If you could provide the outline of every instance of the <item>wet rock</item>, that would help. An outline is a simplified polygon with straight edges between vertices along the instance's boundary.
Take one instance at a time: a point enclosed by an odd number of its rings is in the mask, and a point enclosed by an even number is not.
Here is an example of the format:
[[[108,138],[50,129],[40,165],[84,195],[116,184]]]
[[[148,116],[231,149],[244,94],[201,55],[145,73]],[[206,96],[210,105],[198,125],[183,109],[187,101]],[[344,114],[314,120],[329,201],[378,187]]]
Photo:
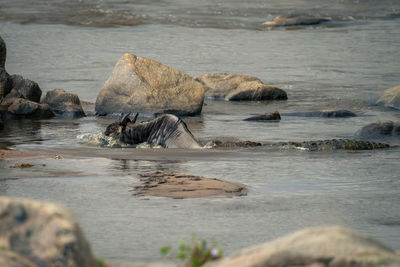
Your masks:
[[[271,21],[268,21],[262,24],[270,27],[291,26],[302,26],[315,25],[322,24],[322,23],[330,21],[330,19],[328,18],[318,17],[310,15],[291,14],[287,15],[278,16]]]
[[[357,131],[356,135],[357,135],[363,138],[378,139],[376,138],[393,137],[400,138],[400,121],[395,122],[388,120],[384,121],[379,121],[372,123],[368,124],[358,131]]]
[[[72,117],[76,118],[85,116],[79,97],[75,94],[67,92],[63,89],[53,89],[55,90],[48,91],[42,101],[43,104],[48,104],[53,112],[57,115],[68,117]]]
[[[281,119],[281,117],[278,111],[274,111],[276,112],[271,112],[259,115],[258,115],[251,117],[245,119],[245,121],[280,121]]]
[[[381,106],[389,107],[397,109],[400,109],[400,86],[398,86],[386,90],[381,94],[377,102],[378,105],[383,105]]]
[[[8,106],[7,111],[6,117],[13,119],[24,118],[50,118],[54,116],[54,114],[50,108],[47,104],[41,104],[34,102],[21,98],[11,98],[13,99],[8,99],[1,104]]]
[[[140,196],[150,195],[153,196],[158,196],[176,198],[188,198],[212,196],[243,196],[247,195],[247,189],[240,185],[216,179],[212,179],[199,176],[180,174],[175,174],[159,172],[149,174],[140,174],[140,180],[145,184],[134,187],[134,194]]]
[[[349,229],[335,226],[326,227],[321,227],[307,228],[269,242],[251,247],[243,250],[236,254],[211,265],[213,267],[222,267],[239,266],[243,267],[258,266],[269,266],[273,267],[284,266],[327,266],[331,267],[350,266],[365,267],[382,266],[391,267],[400,266],[400,256],[394,251],[378,241],[368,236]]]
[[[121,57],[97,98],[95,108],[96,114],[103,115],[114,113],[127,113],[133,111],[143,113],[170,113],[181,116],[188,115],[196,115],[201,113],[204,97],[205,89],[203,85],[195,80],[190,76],[182,72],[159,63],[150,59],[138,57],[132,54],[126,54]]]
[[[4,266],[46,266],[93,267],[97,266],[88,243],[85,239],[81,230],[73,214],[67,209],[59,205],[26,199],[4,197],[0,197],[0,242],[2,246],[2,251],[6,251],[9,254],[5,256],[8,263],[18,262],[23,265],[1,265]],[[10,262],[10,257],[16,259]],[[4,253],[0,259],[4,259]],[[17,256],[14,257],[11,253]]]
[[[283,90],[271,85],[264,84],[260,82],[256,81],[252,81],[250,82],[246,82],[242,83],[234,90],[230,92],[226,95],[226,99],[230,101],[251,101],[272,100],[287,100],[287,93]]]
[[[256,81],[262,83],[260,79],[256,77],[252,76],[238,74],[220,73],[206,73],[208,74],[203,74],[194,78],[201,83],[207,88],[206,96],[209,97],[218,99],[219,98],[224,98],[232,91],[238,88],[240,84],[245,82]]]
[[[4,69],[0,68],[0,100],[4,98],[10,91],[12,87],[12,81],[11,77]]]
[[[5,69],[6,56],[7,52],[6,49],[6,45],[4,41],[0,35],[0,68]]]
[[[314,117],[333,118],[343,118],[354,117],[358,116],[354,113],[348,110],[324,110],[320,111],[302,112],[287,113],[283,113],[282,116],[290,116],[309,117]]]
[[[390,148],[389,144],[367,141],[360,140],[340,139],[332,139],[330,140],[304,141],[305,142],[282,142],[278,144],[273,144],[274,146],[278,145],[282,148],[289,148],[302,149],[310,151],[336,150],[368,150]]]
[[[26,99],[35,102],[40,102],[40,99],[42,92],[38,84],[35,82],[28,79],[24,79],[21,75],[13,75],[11,76],[12,82],[12,88],[11,93],[15,94],[16,96],[18,93],[21,95]],[[17,92],[12,92],[15,91]]]

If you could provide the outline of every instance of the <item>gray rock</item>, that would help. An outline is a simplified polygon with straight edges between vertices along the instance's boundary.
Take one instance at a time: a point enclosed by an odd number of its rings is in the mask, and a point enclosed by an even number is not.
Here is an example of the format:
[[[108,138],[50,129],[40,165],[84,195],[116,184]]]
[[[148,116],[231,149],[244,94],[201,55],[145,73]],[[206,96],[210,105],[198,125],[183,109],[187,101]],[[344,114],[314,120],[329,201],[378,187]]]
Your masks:
[[[54,116],[54,114],[50,108],[47,104],[41,104],[34,102],[21,98],[14,98],[6,100],[1,103],[8,106],[7,115],[8,117],[13,119],[24,118],[50,118]]]
[[[292,14],[288,14],[290,15],[286,15],[278,16],[271,21],[268,21],[262,24],[271,27],[292,26],[302,26],[315,25],[322,24],[322,23],[330,21],[330,19],[329,18],[317,17],[312,15]]]
[[[159,113],[172,113],[178,115],[196,115],[201,113],[204,97],[205,89],[203,85],[195,80],[190,76],[178,70],[169,67],[152,60],[145,58],[138,57],[132,54],[124,54],[117,63],[112,73],[106,82],[103,88],[97,97],[96,102],[95,110],[98,115],[104,115],[114,113],[128,113],[133,111],[137,112],[150,114]]]
[[[75,94],[69,93],[62,89],[53,89],[55,90],[48,91],[42,101],[42,103],[48,104],[53,112],[57,115],[68,117],[84,117],[85,115],[84,111],[83,111],[79,97]]]
[[[281,119],[281,117],[278,111],[274,111],[276,112],[265,113],[265,114],[258,115],[251,117],[245,119],[245,121],[280,121]]]
[[[16,261],[22,263],[19,265],[1,265],[4,266],[29,266],[60,267],[64,266],[73,267],[93,267],[97,266],[88,243],[85,239],[81,230],[73,214],[67,209],[59,205],[41,202],[32,200],[6,197],[0,197],[0,242],[3,251],[8,251],[15,254],[19,257]],[[3,257],[9,258],[14,256],[10,255],[6,255],[0,258],[0,263]]]
[[[24,79],[21,75],[13,75],[11,76],[12,82],[12,88],[22,95],[23,97],[24,98],[34,102],[40,102],[40,99],[42,92],[38,84],[35,82],[28,79]]]
[[[283,113],[282,116],[290,116],[309,117],[314,117],[333,118],[343,118],[354,117],[358,116],[354,113],[348,110],[324,110],[320,111],[302,112],[287,113]]]
[[[5,68],[6,56],[7,52],[6,49],[6,45],[4,41],[0,35],[0,68],[6,69]]]
[[[10,91],[12,87],[12,81],[11,77],[4,69],[0,68],[0,100],[4,98]]]
[[[220,73],[206,73],[208,74],[203,74],[194,78],[205,86],[207,90],[206,95],[208,97],[217,99],[221,98],[225,98],[230,92],[238,88],[239,85],[243,83],[253,81],[257,82],[262,83],[260,79],[256,77],[252,76],[238,74]]]
[[[228,93],[225,98],[230,101],[251,101],[272,100],[287,100],[287,93],[283,90],[274,86],[261,83],[257,81],[246,82],[242,83],[234,90]]]
[[[251,247],[211,265],[211,267],[229,267],[233,266],[250,267],[262,266],[275,267],[291,266],[320,267],[343,267],[347,266],[356,267],[369,267],[382,266],[391,267],[400,266],[400,257],[391,249],[370,237],[352,230],[334,226],[326,227],[321,227],[307,228],[269,242]]]
[[[395,122],[388,120],[384,121],[379,121],[372,123],[369,124],[365,126],[355,133],[357,135],[363,138],[375,139],[379,138],[390,137],[400,138],[400,121]]]
[[[400,109],[400,86],[398,86],[386,90],[381,94],[377,102],[378,105],[383,105],[381,106],[389,107],[397,109]]]

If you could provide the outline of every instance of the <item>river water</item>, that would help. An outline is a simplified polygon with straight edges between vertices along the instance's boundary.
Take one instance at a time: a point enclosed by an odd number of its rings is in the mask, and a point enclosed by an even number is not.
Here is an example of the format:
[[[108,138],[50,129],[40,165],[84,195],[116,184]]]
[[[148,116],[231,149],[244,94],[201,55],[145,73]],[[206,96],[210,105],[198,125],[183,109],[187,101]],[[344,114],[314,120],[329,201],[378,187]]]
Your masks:
[[[117,60],[126,52],[153,59],[194,76],[210,72],[226,72],[252,75],[287,91],[289,100],[274,102],[230,102],[206,100],[201,117],[184,118],[195,137],[203,141],[222,136],[262,142],[313,140],[339,138],[355,138],[355,132],[368,123],[383,119],[400,120],[400,111],[375,106],[374,102],[382,91],[400,83],[400,3],[396,1],[316,1],[263,1],[259,0],[241,1],[183,1],[179,0],[151,1],[96,0],[82,1],[43,1],[3,0],[0,4],[0,34],[8,45],[7,70],[38,82],[44,93],[55,88],[63,88],[79,95],[81,100],[94,102]],[[96,255],[103,258],[146,260],[160,260],[159,248],[165,245],[177,245],[181,239],[190,238],[192,233],[219,243],[227,254],[308,226],[336,224],[356,229],[371,235],[395,249],[400,250],[400,148],[368,151],[304,151],[261,148],[201,150],[113,148],[94,146],[78,141],[77,135],[100,133],[113,118],[96,118],[89,108],[88,117],[80,119],[64,119],[9,121],[0,135],[0,144],[2,148],[67,154],[66,158],[46,160],[46,166],[40,166],[42,159],[29,160],[35,166],[25,170],[9,168],[11,163],[1,160],[0,194],[53,201],[65,204],[75,212]],[[139,183],[138,173],[164,171],[197,175],[244,184],[249,190],[248,196],[230,198],[174,199],[132,196],[133,187]],[[322,110],[320,109],[348,109],[360,115],[353,118],[337,119],[285,117],[278,123],[263,123],[242,121],[250,115],[278,110],[282,113]],[[290,13],[307,13],[331,18],[332,22],[322,26],[296,29],[265,29],[261,24],[277,15]],[[400,143],[395,140],[383,140],[395,145]]]

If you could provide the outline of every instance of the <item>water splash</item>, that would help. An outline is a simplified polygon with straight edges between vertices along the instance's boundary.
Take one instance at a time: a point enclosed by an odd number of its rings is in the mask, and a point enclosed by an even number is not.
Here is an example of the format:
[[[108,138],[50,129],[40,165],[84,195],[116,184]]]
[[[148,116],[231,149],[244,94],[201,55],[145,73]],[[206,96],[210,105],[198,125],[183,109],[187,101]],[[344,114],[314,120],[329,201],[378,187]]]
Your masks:
[[[123,143],[119,140],[109,136],[104,135],[103,133],[93,134],[89,133],[85,133],[85,134],[78,135],[76,138],[78,142],[78,143],[87,144],[92,146],[109,147],[122,147],[127,145]]]

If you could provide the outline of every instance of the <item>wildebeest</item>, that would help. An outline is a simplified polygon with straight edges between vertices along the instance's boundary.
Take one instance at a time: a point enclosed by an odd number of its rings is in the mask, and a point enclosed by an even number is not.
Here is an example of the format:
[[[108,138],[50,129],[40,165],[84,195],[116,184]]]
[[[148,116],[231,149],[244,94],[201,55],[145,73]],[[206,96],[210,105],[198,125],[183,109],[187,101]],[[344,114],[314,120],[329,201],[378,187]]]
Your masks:
[[[109,125],[104,132],[105,135],[114,137],[125,143],[134,145],[146,142],[152,146],[156,146],[159,145],[166,148],[200,148],[202,147],[192,134],[188,129],[186,123],[176,116],[169,114],[162,115],[152,120],[139,123],[135,123],[139,114],[137,112],[133,120],[129,119],[130,112],[120,120]]]

